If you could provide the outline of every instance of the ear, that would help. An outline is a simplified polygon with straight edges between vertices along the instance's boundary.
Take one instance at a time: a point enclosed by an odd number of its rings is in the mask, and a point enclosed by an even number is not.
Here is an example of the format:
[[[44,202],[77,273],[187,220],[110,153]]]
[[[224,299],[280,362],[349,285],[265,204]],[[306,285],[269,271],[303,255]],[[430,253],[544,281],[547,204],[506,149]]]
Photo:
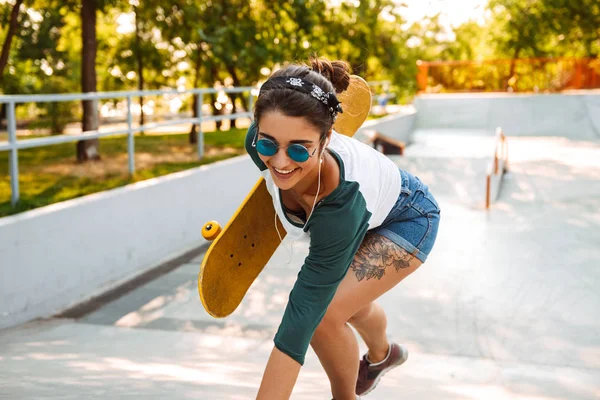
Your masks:
[[[327,134],[325,142],[325,146],[329,145],[331,138],[333,130],[334,129],[330,128]]]

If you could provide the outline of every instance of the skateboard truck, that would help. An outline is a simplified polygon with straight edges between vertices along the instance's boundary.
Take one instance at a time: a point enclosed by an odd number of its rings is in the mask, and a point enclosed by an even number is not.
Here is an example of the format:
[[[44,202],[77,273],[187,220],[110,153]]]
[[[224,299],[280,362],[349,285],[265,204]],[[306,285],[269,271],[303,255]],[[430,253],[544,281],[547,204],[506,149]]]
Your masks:
[[[221,226],[218,222],[213,220],[214,221],[210,221],[205,224],[202,230],[202,235],[206,240],[211,241],[212,241],[218,237],[222,230]]]

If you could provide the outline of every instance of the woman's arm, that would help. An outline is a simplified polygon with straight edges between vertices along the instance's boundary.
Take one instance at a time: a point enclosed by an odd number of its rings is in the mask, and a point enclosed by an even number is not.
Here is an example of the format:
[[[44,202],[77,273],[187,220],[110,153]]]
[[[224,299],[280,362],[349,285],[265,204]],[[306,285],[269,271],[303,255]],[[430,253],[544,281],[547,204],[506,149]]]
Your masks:
[[[275,348],[272,352],[265,371],[258,396],[260,400],[273,400],[289,399],[314,332],[322,319],[332,299],[368,229],[368,219],[370,215],[366,209],[365,202],[358,190],[358,184],[354,184],[344,192],[340,191],[336,198],[316,209],[309,227],[311,235],[309,253],[299,273],[291,293],[280,325],[274,339]]]
[[[300,364],[278,349],[274,347],[266,367],[257,397],[257,400],[288,400],[290,397],[301,367]]]

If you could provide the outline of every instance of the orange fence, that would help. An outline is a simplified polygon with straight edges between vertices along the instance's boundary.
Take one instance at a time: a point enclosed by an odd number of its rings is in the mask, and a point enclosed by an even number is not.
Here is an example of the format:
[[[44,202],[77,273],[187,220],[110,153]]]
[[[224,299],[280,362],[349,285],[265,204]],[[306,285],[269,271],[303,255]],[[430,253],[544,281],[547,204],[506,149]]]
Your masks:
[[[452,92],[557,92],[565,90],[592,89],[600,89],[600,58],[532,58],[477,61],[441,61],[433,62],[417,61],[418,70],[417,81],[419,92],[437,93]]]
[[[498,196],[503,176],[508,169],[508,145],[506,137],[504,133],[500,127],[497,127],[494,148],[494,157],[489,165],[486,177],[485,208],[489,209],[492,201],[494,201]]]

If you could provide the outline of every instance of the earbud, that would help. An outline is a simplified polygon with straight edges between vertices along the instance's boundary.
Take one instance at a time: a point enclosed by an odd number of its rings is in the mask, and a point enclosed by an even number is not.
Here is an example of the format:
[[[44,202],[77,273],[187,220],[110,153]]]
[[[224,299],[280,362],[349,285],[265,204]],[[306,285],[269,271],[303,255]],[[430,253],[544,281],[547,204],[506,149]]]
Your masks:
[[[322,158],[324,154],[326,148],[329,144],[330,143],[330,139],[327,139],[325,143],[324,143],[322,148],[320,157]]]

